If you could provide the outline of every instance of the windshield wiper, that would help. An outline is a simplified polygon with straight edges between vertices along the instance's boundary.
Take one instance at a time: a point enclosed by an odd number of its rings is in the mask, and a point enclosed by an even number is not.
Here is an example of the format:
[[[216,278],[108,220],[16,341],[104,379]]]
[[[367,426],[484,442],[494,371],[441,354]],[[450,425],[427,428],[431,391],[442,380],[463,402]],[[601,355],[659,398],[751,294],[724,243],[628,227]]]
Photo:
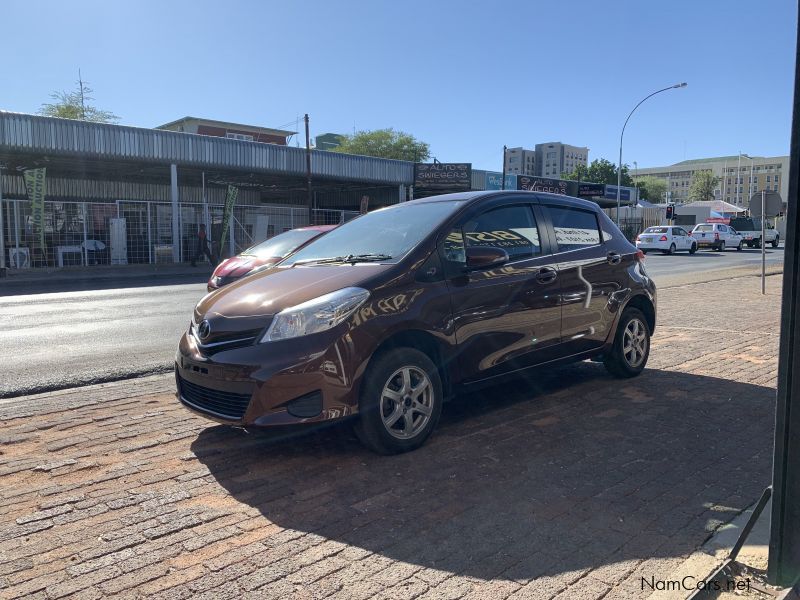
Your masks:
[[[362,254],[341,256],[317,259],[310,259],[297,261],[292,265],[322,264],[339,263],[347,263],[354,264],[360,262],[378,262],[392,259],[392,256],[385,254],[374,253],[370,254]]]

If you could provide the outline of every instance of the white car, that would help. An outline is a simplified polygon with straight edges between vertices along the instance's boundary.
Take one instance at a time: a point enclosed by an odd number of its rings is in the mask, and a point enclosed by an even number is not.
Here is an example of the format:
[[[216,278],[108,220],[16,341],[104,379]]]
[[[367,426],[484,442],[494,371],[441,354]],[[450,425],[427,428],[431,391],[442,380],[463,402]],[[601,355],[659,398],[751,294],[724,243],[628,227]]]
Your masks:
[[[692,255],[698,250],[698,244],[690,235],[686,230],[679,226],[654,226],[648,228],[636,238],[636,247],[644,253],[646,253],[651,250],[656,251],[660,251],[666,254],[673,254],[677,251],[687,251]]]
[[[736,248],[737,251],[741,251],[743,247],[743,236],[737,232],[734,228],[722,223],[705,223],[696,225],[690,234],[697,243],[698,248],[709,247],[718,251],[723,251],[727,248]]]

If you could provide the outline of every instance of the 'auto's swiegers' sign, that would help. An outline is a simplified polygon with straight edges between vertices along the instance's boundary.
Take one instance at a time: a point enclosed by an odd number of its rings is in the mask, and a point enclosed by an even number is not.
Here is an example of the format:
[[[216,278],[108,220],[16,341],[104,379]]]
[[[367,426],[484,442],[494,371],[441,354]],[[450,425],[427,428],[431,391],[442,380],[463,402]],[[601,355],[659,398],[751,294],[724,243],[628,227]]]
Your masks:
[[[540,177],[536,177],[517,175],[517,190],[538,191],[565,195],[569,195],[568,186],[568,182],[564,180],[553,179]]]
[[[422,190],[435,190],[462,191],[471,189],[471,163],[416,163],[415,168],[415,188]]]

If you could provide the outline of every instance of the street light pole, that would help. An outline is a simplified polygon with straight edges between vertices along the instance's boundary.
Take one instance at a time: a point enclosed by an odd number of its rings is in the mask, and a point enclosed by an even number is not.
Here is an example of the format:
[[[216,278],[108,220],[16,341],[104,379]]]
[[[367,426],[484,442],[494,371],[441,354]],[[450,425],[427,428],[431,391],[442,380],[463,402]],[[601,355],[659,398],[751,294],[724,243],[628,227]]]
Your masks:
[[[639,106],[654,95],[673,89],[682,88],[687,86],[687,82],[683,82],[656,91],[650,94],[637,103],[629,114],[624,123],[620,137],[619,156],[616,201],[617,199],[616,218],[617,227],[619,224],[619,219],[621,192],[621,179],[622,157],[623,138],[625,129],[630,118]]]

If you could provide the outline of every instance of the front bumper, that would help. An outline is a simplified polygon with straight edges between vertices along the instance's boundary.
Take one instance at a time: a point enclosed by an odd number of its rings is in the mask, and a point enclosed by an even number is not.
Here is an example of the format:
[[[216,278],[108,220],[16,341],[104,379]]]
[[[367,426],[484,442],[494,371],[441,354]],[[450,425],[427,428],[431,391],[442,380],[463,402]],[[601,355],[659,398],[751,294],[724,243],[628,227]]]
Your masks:
[[[351,367],[359,362],[351,353],[352,344],[347,344],[347,333],[336,335],[335,328],[331,331],[295,339],[259,344],[223,351],[210,355],[201,352],[193,335],[186,333],[181,339],[175,360],[176,396],[188,409],[217,422],[245,427],[263,427],[327,421],[342,418],[357,412],[358,400],[359,369]]]

